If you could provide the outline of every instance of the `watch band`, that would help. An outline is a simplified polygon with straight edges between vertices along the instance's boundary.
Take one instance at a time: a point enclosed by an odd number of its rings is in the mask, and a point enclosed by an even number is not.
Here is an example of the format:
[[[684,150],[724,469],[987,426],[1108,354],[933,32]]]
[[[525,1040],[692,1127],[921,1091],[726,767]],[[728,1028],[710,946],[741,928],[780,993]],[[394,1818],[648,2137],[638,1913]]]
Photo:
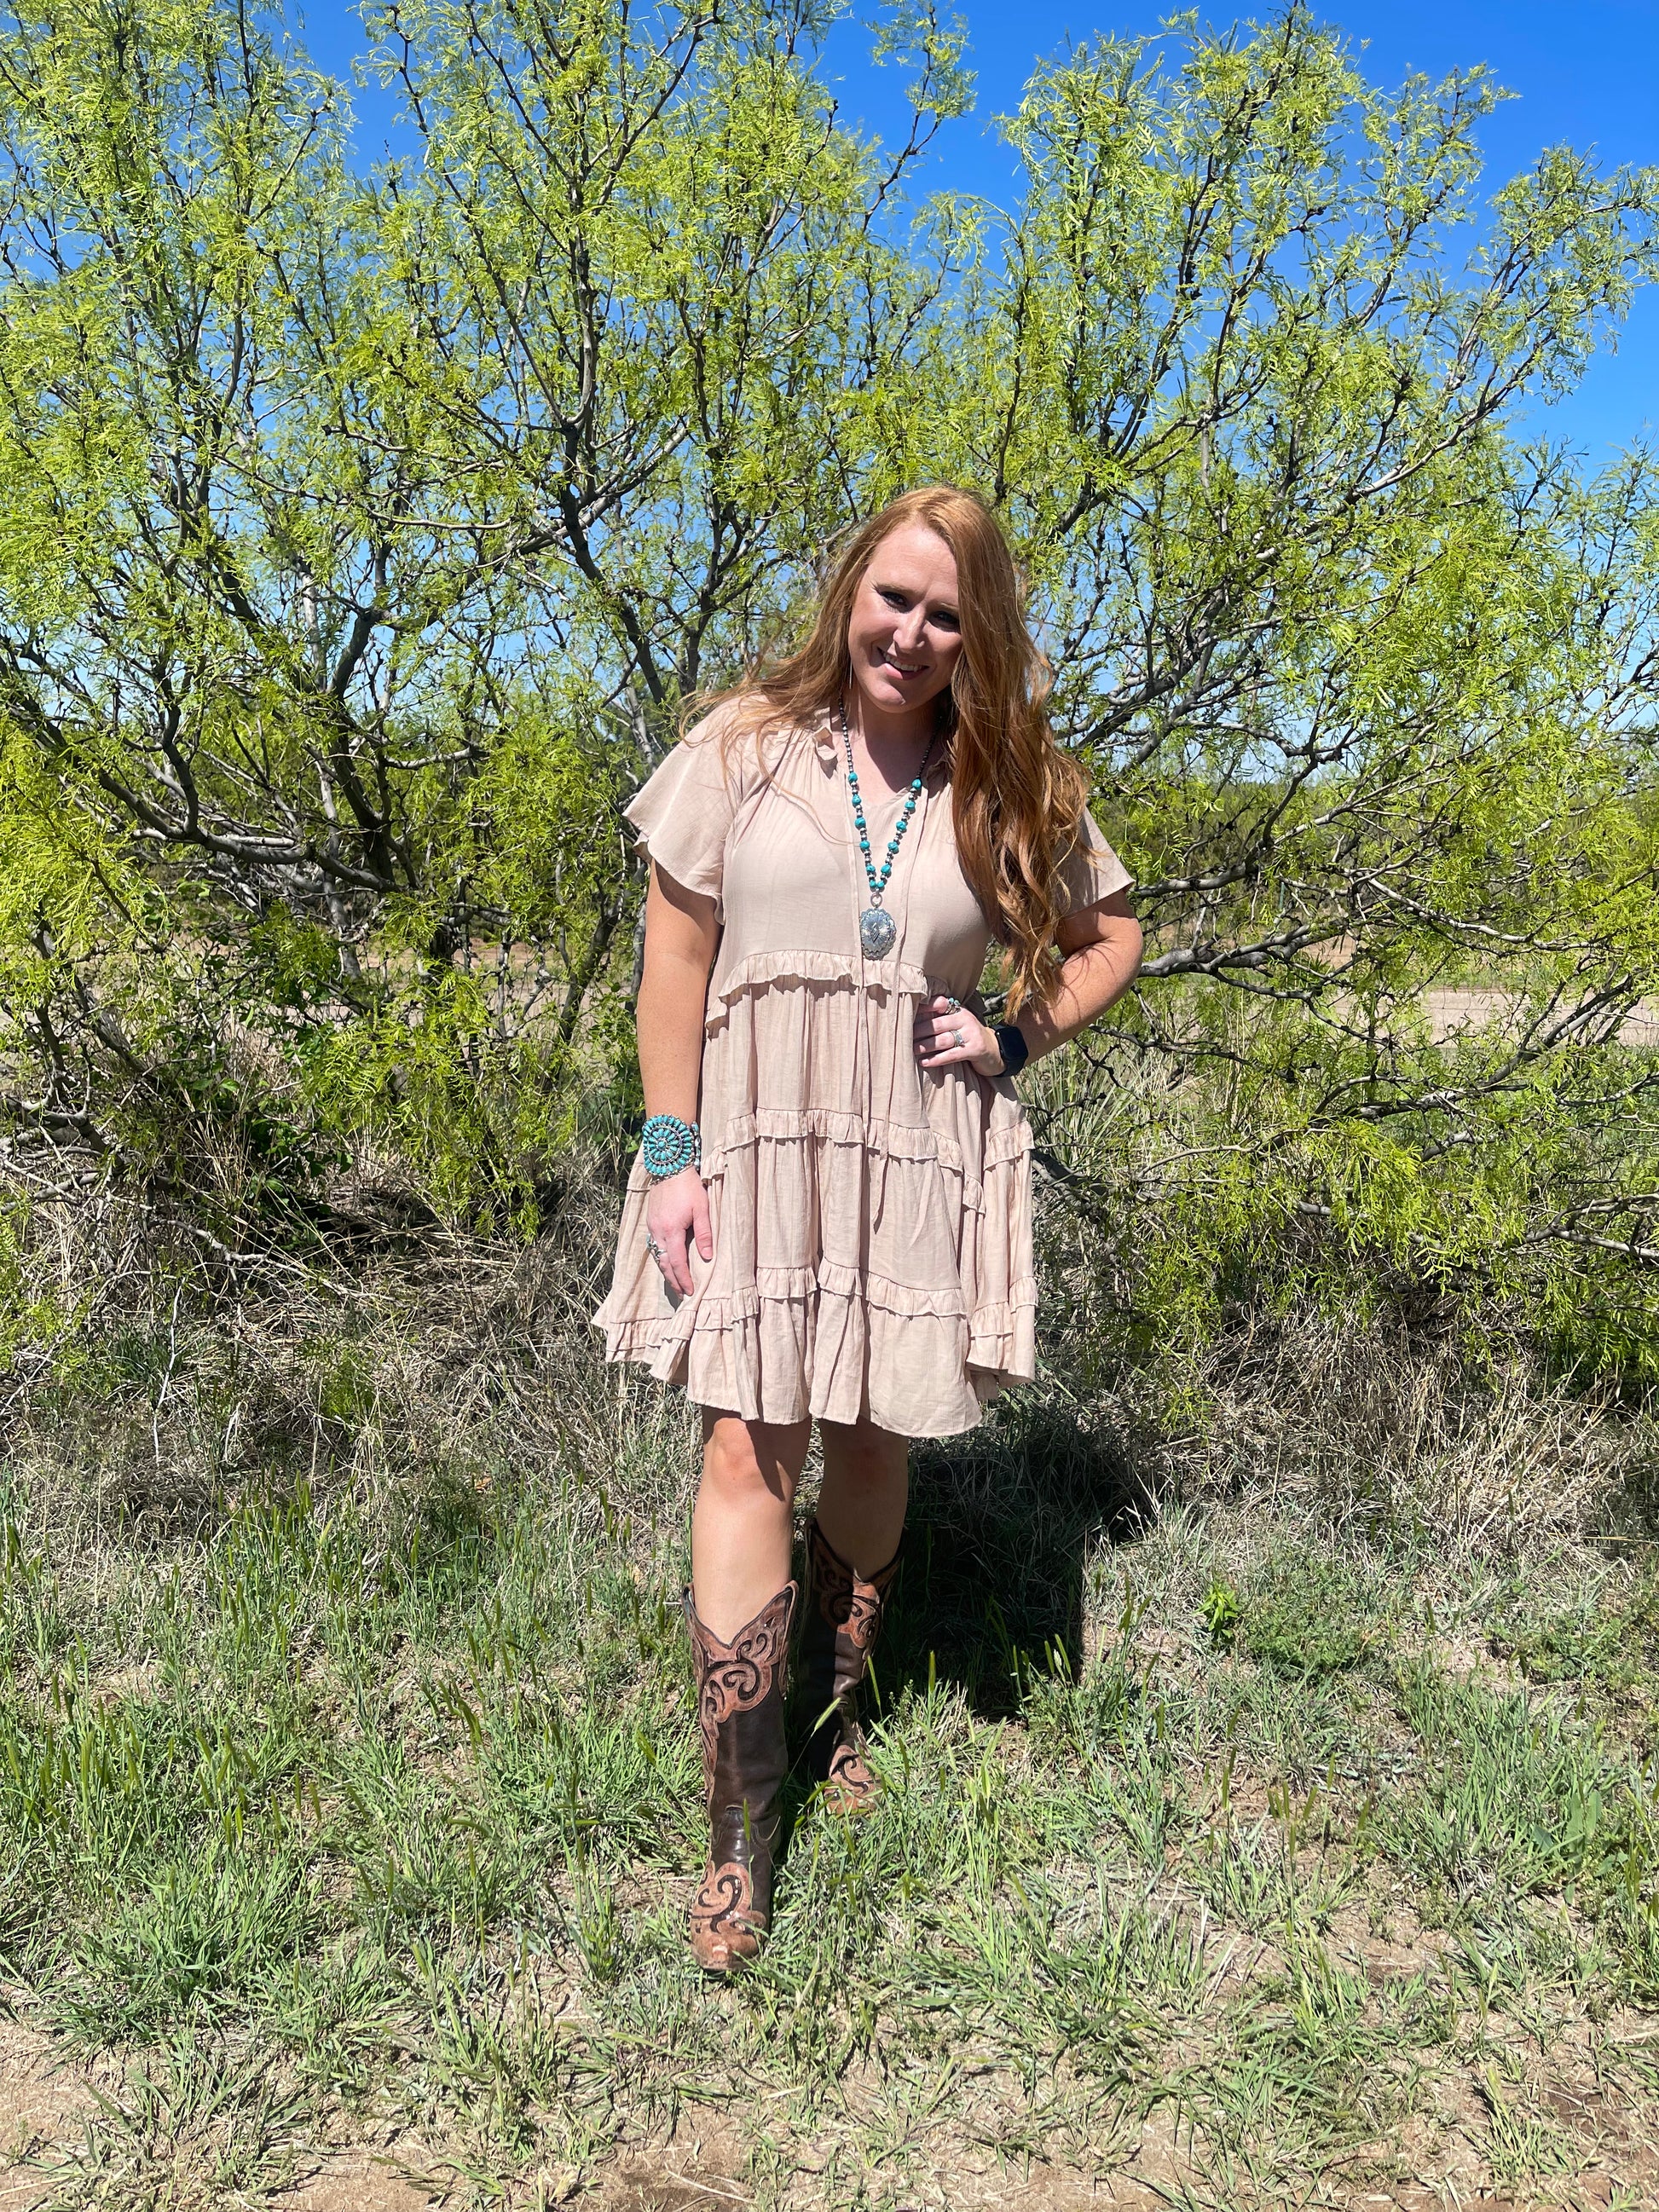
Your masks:
[[[1030,1052],[1030,1045],[1017,1025],[1011,1022],[994,1025],[994,1033],[997,1038],[1003,1061],[1003,1073],[1011,1076],[1018,1074],[1026,1063]]]

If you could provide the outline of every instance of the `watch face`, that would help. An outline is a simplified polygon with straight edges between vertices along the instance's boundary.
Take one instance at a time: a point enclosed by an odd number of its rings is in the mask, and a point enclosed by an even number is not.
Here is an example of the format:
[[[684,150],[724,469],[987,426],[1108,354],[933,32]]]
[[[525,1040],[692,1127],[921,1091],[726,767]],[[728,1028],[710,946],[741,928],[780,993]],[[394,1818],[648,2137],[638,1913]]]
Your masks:
[[[891,949],[896,937],[896,927],[892,916],[882,909],[872,908],[860,915],[860,932],[863,951],[870,958],[881,958]]]

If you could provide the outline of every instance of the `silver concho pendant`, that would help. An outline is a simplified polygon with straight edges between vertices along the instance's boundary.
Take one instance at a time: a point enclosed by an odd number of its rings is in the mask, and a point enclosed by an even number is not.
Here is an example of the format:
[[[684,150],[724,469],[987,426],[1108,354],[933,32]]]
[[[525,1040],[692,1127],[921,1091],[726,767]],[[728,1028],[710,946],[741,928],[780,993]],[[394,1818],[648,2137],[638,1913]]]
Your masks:
[[[860,914],[860,941],[864,953],[871,958],[880,959],[891,949],[896,937],[896,927],[893,917],[884,910],[878,908],[870,908]]]

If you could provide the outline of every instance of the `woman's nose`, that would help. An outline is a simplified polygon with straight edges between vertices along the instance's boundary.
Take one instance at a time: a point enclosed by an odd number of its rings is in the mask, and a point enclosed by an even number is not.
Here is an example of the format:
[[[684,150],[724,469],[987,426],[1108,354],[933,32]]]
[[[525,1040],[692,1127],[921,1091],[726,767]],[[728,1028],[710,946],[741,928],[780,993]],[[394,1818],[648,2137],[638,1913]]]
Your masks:
[[[900,617],[894,631],[894,644],[902,651],[915,651],[922,644],[926,626],[926,617],[920,610],[911,609]]]

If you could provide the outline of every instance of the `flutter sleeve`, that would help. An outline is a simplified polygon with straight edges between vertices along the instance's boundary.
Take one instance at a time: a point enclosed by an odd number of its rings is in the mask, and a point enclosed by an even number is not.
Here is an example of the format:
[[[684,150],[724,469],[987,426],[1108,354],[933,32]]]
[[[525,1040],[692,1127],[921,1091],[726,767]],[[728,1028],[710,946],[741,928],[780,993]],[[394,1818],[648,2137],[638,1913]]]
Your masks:
[[[720,902],[726,842],[740,797],[741,769],[737,747],[726,759],[715,726],[705,722],[689,732],[672,749],[622,811],[636,833],[636,842],[665,873],[686,888]]]
[[[1061,914],[1066,915],[1093,905],[1132,885],[1133,879],[1085,808],[1079,823],[1079,841],[1061,867]]]

